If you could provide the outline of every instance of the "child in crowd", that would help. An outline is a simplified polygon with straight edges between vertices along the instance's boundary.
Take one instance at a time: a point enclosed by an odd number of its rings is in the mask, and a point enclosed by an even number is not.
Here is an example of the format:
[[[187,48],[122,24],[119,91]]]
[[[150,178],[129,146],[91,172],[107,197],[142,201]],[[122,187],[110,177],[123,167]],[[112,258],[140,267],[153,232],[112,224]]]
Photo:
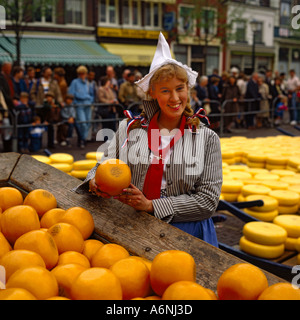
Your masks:
[[[66,97],[65,101],[65,105],[61,110],[61,119],[64,123],[59,127],[60,137],[60,142],[62,146],[67,146],[65,145],[71,146],[71,140],[73,133],[73,129],[75,128],[78,138],[78,144],[80,144],[81,139],[80,132],[76,123],[76,111],[74,106],[73,103],[74,96],[70,94],[67,94]]]
[[[30,139],[30,143],[29,148],[30,152],[35,152],[39,151],[42,147],[42,140],[43,134],[46,130],[47,132],[47,127],[43,126],[41,126],[41,119],[39,116],[35,116],[34,118],[33,116],[33,121],[32,126],[29,131]]]
[[[29,105],[29,94],[26,92],[21,92],[20,95],[20,99],[19,104],[15,106],[15,109],[18,114],[17,119],[18,119],[17,123],[19,124],[17,125],[28,125],[32,123],[33,113],[33,112]],[[18,144],[19,152],[24,153],[28,153],[29,143],[28,145],[29,139],[29,126],[25,127],[19,127],[18,130]]]
[[[289,115],[288,110],[288,97],[283,95],[284,96],[281,96],[280,100],[276,106],[275,115],[276,119],[275,120],[275,125],[279,125],[283,122],[285,123],[289,123],[289,118],[288,120]]]

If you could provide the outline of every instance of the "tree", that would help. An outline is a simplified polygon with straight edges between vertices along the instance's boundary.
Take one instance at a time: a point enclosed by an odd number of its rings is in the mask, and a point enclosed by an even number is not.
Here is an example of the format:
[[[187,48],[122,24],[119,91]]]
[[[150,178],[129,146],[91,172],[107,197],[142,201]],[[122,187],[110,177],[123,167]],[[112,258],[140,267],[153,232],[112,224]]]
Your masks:
[[[1,30],[2,36],[6,39],[7,43],[15,47],[15,53],[10,51],[7,45],[0,44],[0,48],[9,54],[15,65],[21,65],[21,40],[23,36],[27,26],[29,22],[33,22],[38,17],[45,16],[49,15],[52,11],[55,4],[57,0],[0,0],[0,4],[5,8],[6,14],[6,20],[10,22],[10,29],[14,31],[15,35],[15,38],[8,37],[3,30]]]

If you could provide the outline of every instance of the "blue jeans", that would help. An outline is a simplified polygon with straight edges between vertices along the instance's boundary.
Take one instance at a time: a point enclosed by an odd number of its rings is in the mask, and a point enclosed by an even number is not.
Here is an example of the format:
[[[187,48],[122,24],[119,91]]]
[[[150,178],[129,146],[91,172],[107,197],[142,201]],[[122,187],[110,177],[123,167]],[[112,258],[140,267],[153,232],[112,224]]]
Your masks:
[[[79,122],[84,122],[86,123],[77,123],[77,125],[79,129],[81,137],[81,138],[84,142],[87,139],[89,131],[91,124],[88,122],[86,122],[91,120],[92,113],[91,106],[85,106],[83,107],[77,107],[77,119],[75,119]]]

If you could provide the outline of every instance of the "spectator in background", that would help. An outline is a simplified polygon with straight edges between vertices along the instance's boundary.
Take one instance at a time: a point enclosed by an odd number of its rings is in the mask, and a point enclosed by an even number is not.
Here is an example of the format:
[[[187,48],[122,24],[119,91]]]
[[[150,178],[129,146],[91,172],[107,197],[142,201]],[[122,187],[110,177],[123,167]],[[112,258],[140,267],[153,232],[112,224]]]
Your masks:
[[[141,99],[138,95],[137,87],[135,83],[135,74],[131,71],[128,75],[128,80],[121,85],[119,91],[118,98],[119,96],[119,101],[127,108],[134,103],[138,104],[141,100]],[[138,113],[138,107],[136,108],[134,107],[133,113]]]
[[[29,95],[33,85],[37,80],[35,77],[36,74],[35,69],[34,67],[30,67],[26,70],[26,74],[24,78],[25,83],[26,87],[26,91]],[[29,106],[32,107],[34,106],[34,101],[31,100],[29,96]]]
[[[267,128],[270,127],[269,118],[270,107],[269,100],[272,96],[270,95],[269,88],[268,84],[262,79],[264,78],[259,76],[257,84],[258,82],[259,93],[261,97],[260,104],[260,113],[257,114],[257,127],[263,127]]]
[[[248,81],[246,90],[245,99],[253,100],[254,101],[246,102],[245,105],[245,111],[248,112],[257,112],[260,108],[259,101],[261,97],[259,92],[258,83],[258,77],[259,77],[257,72],[253,72],[251,79]],[[247,129],[255,129],[254,122],[255,117],[255,113],[250,113],[252,114],[248,114],[245,116],[246,124]]]
[[[211,123],[211,128],[216,130],[219,126],[220,117],[218,116],[214,116],[220,113],[220,108],[221,108],[220,104],[220,100],[222,96],[221,92],[219,90],[219,84],[220,80],[219,77],[212,77],[210,82],[208,85],[208,94],[210,101],[211,116],[212,115],[214,115],[209,118]]]
[[[49,67],[45,67],[42,71],[42,76],[34,83],[30,92],[30,100],[34,101],[36,107],[37,106],[42,106],[44,103],[46,95],[49,91],[54,95],[55,101],[60,104],[63,103],[63,100],[60,88],[56,80],[52,78],[52,69]]]
[[[78,121],[78,125],[80,133],[81,138],[80,147],[83,148],[85,147],[91,123],[89,121],[91,120],[92,112],[91,106],[93,102],[93,97],[90,92],[87,80],[87,75],[88,71],[85,66],[79,66],[77,69],[77,73],[78,77],[72,81],[68,91],[68,93],[74,96],[74,104],[77,105],[76,110],[76,121]]]
[[[291,69],[289,73],[290,75],[287,81],[288,101],[288,106],[290,113],[291,125],[296,125],[297,123],[297,91],[300,84],[299,79],[295,74],[295,70]]]
[[[118,97],[118,91],[119,89],[118,84],[118,80],[117,82],[115,71],[113,66],[109,65],[106,69],[106,74],[108,78],[109,78],[111,83],[111,87],[115,95],[116,100]]]
[[[43,126],[41,126],[41,118],[38,116],[34,116],[32,125],[29,130],[30,139],[29,150],[31,152],[35,152],[39,151],[42,147],[42,141],[43,133],[47,131],[47,127]]]
[[[91,70],[90,70],[87,75],[87,81],[89,88],[90,94],[93,98],[93,102],[98,102],[98,98],[97,91],[98,93],[98,88],[97,84],[95,80],[95,72]]]
[[[62,146],[66,146],[66,145],[71,147],[71,139],[73,135],[74,127],[75,129],[77,134],[78,140],[79,145],[81,141],[80,132],[77,125],[76,120],[76,111],[73,104],[74,97],[70,94],[66,95],[65,103],[61,110],[61,119],[64,123],[59,127],[60,131],[60,141],[59,141]]]
[[[64,68],[60,67],[54,69],[54,78],[57,82],[61,92],[63,102],[65,101],[68,89],[68,86],[65,77],[65,72]]]
[[[129,69],[124,69],[123,74],[122,72],[122,76],[118,81],[118,88],[120,88],[121,84],[127,81],[128,77],[128,74],[132,71]]]
[[[231,127],[232,123],[236,121],[237,117],[236,115],[228,116],[225,114],[232,113],[238,113],[239,111],[239,101],[241,96],[239,88],[237,85],[237,80],[235,76],[231,75],[228,80],[226,84],[224,84],[223,89],[222,95],[221,102],[224,103],[224,101],[228,100],[224,106],[224,132],[227,133],[231,133]]]
[[[11,74],[12,64],[9,62],[4,62],[1,67],[0,80],[0,89],[3,96],[3,101],[2,106],[6,110],[3,113],[3,118],[2,123],[9,126],[12,122],[12,111],[14,108],[13,100],[14,92],[13,83],[10,74]],[[11,152],[12,148],[12,135],[9,128],[2,130],[3,150],[5,152]]]
[[[101,85],[98,90],[98,99],[100,103],[111,104],[115,103],[117,104],[119,103],[117,99],[116,100],[115,95],[112,88],[111,87],[111,80],[106,76],[104,76],[100,78],[100,83]],[[116,107],[114,106],[98,106],[97,113],[97,115],[101,116],[102,119],[111,119],[116,118]],[[111,129],[115,131],[116,129],[116,125],[114,121],[110,122],[103,122],[102,125],[103,128],[107,128]]]
[[[24,80],[24,71],[21,67],[17,66],[15,66],[12,71],[12,79],[14,87],[14,97],[17,97],[19,100],[21,92],[26,92],[27,89],[26,84]]]
[[[192,108],[194,112],[198,110],[201,106],[201,103],[197,95],[197,93],[196,89],[192,88],[194,89],[191,89],[190,94],[190,103]]]
[[[33,116],[33,112],[30,106],[29,105],[29,96],[27,92],[21,92],[20,97],[20,102],[16,107],[15,105],[15,109],[18,113],[18,119],[17,123],[20,125],[28,125],[32,123]],[[28,153],[29,151],[29,127],[19,127],[18,130],[18,148],[20,153]]]

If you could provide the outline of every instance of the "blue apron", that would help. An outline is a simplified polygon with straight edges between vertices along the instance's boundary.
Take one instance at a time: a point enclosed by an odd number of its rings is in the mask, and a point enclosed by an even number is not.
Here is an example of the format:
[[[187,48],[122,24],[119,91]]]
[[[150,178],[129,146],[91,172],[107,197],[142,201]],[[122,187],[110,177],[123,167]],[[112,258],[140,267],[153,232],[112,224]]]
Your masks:
[[[214,225],[212,218],[210,218],[202,221],[188,222],[169,223],[172,225],[202,240],[216,247],[218,247],[218,242],[216,233]]]

